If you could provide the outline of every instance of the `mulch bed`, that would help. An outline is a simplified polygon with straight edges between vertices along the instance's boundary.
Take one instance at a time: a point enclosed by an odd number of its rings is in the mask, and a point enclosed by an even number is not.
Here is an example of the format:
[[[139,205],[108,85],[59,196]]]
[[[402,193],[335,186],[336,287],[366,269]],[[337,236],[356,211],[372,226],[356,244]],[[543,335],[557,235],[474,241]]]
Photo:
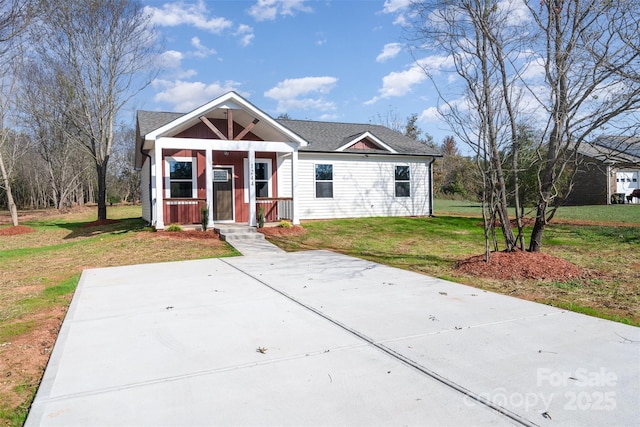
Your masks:
[[[38,231],[28,226],[17,225],[19,226],[12,226],[4,228],[0,228],[0,236],[10,236],[30,233]]]
[[[293,226],[289,228],[281,227],[278,226],[274,227],[267,227],[259,228],[258,231],[262,233],[266,236],[285,236],[300,235],[305,233],[307,231],[301,226]]]
[[[535,279],[553,281],[566,281],[587,276],[588,272],[563,259],[539,252],[530,252],[519,250],[512,252],[492,252],[489,258],[489,262],[485,262],[485,255],[475,256],[456,262],[456,270],[471,275],[491,278],[501,280]]]
[[[202,231],[200,230],[183,230],[181,231],[157,231],[157,235],[162,237],[178,239],[183,240],[192,240],[215,239],[219,239],[219,234],[213,230]]]

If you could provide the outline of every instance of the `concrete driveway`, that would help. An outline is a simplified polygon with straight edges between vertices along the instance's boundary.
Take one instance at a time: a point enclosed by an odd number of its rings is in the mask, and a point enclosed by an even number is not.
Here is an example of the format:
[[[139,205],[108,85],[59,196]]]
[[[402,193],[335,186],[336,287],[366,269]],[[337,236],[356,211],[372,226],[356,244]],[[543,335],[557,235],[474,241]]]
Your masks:
[[[532,303],[326,251],[313,251],[257,257],[239,257],[87,270],[83,273],[27,421],[27,426],[294,425],[542,425],[637,425],[640,415],[640,329]]]

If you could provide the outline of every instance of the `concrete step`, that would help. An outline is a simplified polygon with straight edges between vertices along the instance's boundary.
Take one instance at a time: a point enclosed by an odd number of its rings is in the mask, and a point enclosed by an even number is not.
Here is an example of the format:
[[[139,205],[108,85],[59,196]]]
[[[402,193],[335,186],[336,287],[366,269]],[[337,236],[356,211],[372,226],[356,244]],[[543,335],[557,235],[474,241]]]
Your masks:
[[[235,225],[218,225],[213,228],[217,231],[220,236],[221,240],[227,241],[234,240],[264,240],[264,236],[262,233],[258,233],[254,227],[243,226]]]

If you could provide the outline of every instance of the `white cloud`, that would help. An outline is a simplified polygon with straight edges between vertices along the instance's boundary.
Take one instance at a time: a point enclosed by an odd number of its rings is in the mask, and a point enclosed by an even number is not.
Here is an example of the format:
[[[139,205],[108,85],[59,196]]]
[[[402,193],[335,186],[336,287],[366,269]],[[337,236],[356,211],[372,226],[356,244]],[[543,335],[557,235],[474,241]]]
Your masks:
[[[333,89],[338,79],[334,77],[324,76],[322,77],[307,77],[295,79],[287,79],[265,92],[264,96],[278,101],[277,111],[284,112],[294,109],[312,109],[322,111],[332,110],[335,109],[335,104],[324,99],[322,95],[329,93]]]
[[[532,81],[530,80],[536,81],[544,78],[546,72],[544,63],[544,59],[538,55],[534,52],[522,52],[521,56],[523,56],[526,61],[521,71],[520,77],[525,80]]]
[[[500,0],[497,5],[498,9],[505,12],[506,16],[506,22],[508,25],[517,26],[526,25],[530,21],[531,21],[529,8],[526,3],[520,0]]]
[[[160,8],[149,6],[144,6],[144,12],[150,14],[152,23],[159,26],[173,27],[183,25],[188,25],[217,34],[232,26],[232,22],[222,17],[218,17],[208,18],[209,12],[205,1],[201,0],[192,4],[183,2],[167,3],[163,4]]]
[[[178,79],[190,78],[198,73],[192,69],[186,70],[182,70],[182,61],[186,56],[181,52],[173,50],[168,50],[159,55],[157,58],[158,67],[163,70],[168,71],[173,78],[180,78]]]
[[[253,28],[245,24],[241,24],[238,28],[234,35],[240,37],[240,44],[245,47],[249,45],[253,40],[255,36],[253,30]]]
[[[258,0],[248,11],[249,15],[253,17],[257,21],[264,21],[275,20],[278,15],[285,16],[291,16],[295,14],[295,12],[311,12],[312,8],[304,4],[304,0]]]
[[[184,56],[181,52],[173,50],[168,50],[159,55],[159,59],[158,60],[160,67],[164,68],[175,69],[180,68]]]
[[[389,59],[395,58],[401,50],[402,46],[400,43],[389,43],[384,46],[382,51],[376,58],[376,62],[384,62]]]
[[[408,20],[405,14],[410,6],[412,0],[386,0],[384,3],[382,12],[388,14],[395,14],[397,15],[393,22],[394,25],[404,26],[408,25]]]
[[[381,99],[403,96],[410,92],[413,86],[421,83],[428,78],[424,71],[419,65],[415,64],[407,70],[398,72],[392,72],[385,76],[383,78],[382,88],[378,89],[378,94],[370,100],[365,102],[366,105],[374,104]]]
[[[431,106],[426,109],[420,114],[419,119],[420,121],[429,122],[438,122],[438,123],[442,121],[442,118],[439,112],[437,107]]]
[[[191,40],[191,45],[196,49],[193,54],[195,56],[199,58],[205,58],[211,55],[216,54],[216,50],[211,48],[204,46],[198,37],[193,37]]]
[[[240,83],[234,81],[216,82],[208,84],[201,82],[189,82],[181,80],[176,80],[172,81],[157,79],[152,82],[152,87],[159,90],[154,97],[154,101],[159,102],[164,102],[172,105],[173,111],[188,112],[212,100],[221,95],[233,90],[240,93],[244,96],[249,95],[241,93],[238,89]]]
[[[395,13],[399,11],[403,11],[405,9],[411,4],[411,0],[385,0],[383,8],[383,13]]]

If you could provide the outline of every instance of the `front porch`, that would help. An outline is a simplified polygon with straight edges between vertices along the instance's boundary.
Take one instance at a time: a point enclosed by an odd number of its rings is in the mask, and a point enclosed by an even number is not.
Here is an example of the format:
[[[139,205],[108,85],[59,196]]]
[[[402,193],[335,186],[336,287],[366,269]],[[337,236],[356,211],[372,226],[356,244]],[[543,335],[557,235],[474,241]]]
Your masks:
[[[208,209],[208,220],[207,227],[212,228],[217,223],[238,223],[256,227],[258,220],[258,212],[264,212],[265,222],[276,222],[286,219],[295,224],[300,224],[296,214],[295,189],[298,155],[294,147],[287,143],[240,141],[205,141],[194,139],[182,142],[176,138],[162,138],[156,142],[155,161],[163,167],[154,169],[163,172],[154,178],[152,191],[156,196],[159,209],[155,209],[155,228],[161,229],[170,224],[201,224],[204,212]],[[278,150],[270,151],[254,151],[250,145],[256,144]],[[210,145],[222,146],[222,150],[212,149]],[[203,150],[198,147],[207,144]]]
[[[218,223],[240,223],[255,227],[257,223],[257,211],[264,209],[266,221],[289,220],[299,225],[296,197],[297,186],[298,148],[307,145],[307,141],[280,124],[233,91],[184,115],[169,113],[144,113],[145,119],[151,122],[157,119],[158,123],[147,133],[140,132],[139,158],[148,160],[149,175],[145,178],[149,203],[142,216],[158,229],[163,229],[168,224],[202,224],[203,211],[209,211],[207,226],[211,228]]]
[[[208,205],[207,200],[200,198],[195,199],[175,198],[170,198],[163,201],[164,204],[163,211],[166,224],[177,224],[186,225],[195,224],[202,225],[202,220],[203,211]],[[263,208],[264,212],[265,223],[276,222],[283,220],[293,221],[293,198],[279,197],[274,198],[257,198],[255,206],[256,216]],[[241,221],[237,223],[245,223],[248,221]]]

